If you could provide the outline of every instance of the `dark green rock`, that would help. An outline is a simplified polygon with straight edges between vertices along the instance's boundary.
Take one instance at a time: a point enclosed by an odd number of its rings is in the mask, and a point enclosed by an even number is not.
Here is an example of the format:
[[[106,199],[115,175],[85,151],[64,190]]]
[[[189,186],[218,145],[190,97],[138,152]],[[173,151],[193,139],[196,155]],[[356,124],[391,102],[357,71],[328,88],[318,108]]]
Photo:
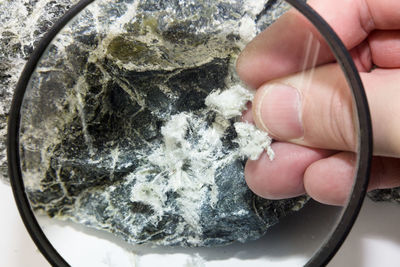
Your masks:
[[[204,100],[212,92],[218,89],[226,89],[240,83],[234,71],[235,59],[246,41],[239,30],[242,23],[250,23],[249,28],[254,34],[259,30],[256,20],[268,12],[261,5],[252,7],[241,1],[188,1],[180,4],[174,1],[130,1],[115,3],[97,1],[74,20],[67,29],[58,36],[40,62],[27,92],[22,111],[21,148],[24,178],[33,208],[52,217],[72,220],[93,227],[110,231],[133,243],[147,243],[175,246],[212,246],[228,244],[235,241],[243,242],[259,238],[283,216],[301,208],[307,198],[303,197],[280,201],[269,201],[255,196],[247,187],[243,178],[244,159],[237,155],[238,147],[234,140],[237,136],[233,124],[235,120],[226,120],[228,126],[218,139],[204,139],[217,122],[218,115],[206,107]],[[183,118],[187,128],[181,141],[169,153],[165,126]],[[120,26],[117,21],[136,8],[136,12]],[[101,11],[96,25],[92,10],[97,8]],[[186,153],[194,153],[192,157],[177,152],[186,147]],[[168,14],[164,11],[167,7],[174,11]]]

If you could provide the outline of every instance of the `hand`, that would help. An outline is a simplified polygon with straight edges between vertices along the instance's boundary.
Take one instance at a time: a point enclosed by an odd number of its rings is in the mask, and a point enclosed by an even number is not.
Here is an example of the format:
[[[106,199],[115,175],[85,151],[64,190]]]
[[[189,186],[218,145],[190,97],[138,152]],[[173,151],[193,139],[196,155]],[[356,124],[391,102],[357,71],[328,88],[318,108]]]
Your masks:
[[[279,199],[292,197],[307,193],[316,200],[327,204],[342,205],[346,202],[352,187],[355,164],[356,136],[350,91],[339,66],[334,60],[329,48],[310,23],[296,11],[291,10],[253,40],[243,51],[237,62],[237,71],[242,80],[250,86],[258,89],[252,105],[252,112],[247,112],[243,117],[269,133],[278,141],[272,145],[277,157],[271,162],[264,153],[258,161],[247,161],[245,172],[246,181],[251,189],[260,196],[271,199]],[[374,137],[374,155],[369,190],[400,186],[400,0],[311,0],[307,1],[333,28],[350,51],[364,84],[371,112]],[[303,43],[311,31],[321,44],[320,53],[310,88],[306,88],[296,73],[302,70]],[[310,76],[312,72],[305,72],[305,77]]]

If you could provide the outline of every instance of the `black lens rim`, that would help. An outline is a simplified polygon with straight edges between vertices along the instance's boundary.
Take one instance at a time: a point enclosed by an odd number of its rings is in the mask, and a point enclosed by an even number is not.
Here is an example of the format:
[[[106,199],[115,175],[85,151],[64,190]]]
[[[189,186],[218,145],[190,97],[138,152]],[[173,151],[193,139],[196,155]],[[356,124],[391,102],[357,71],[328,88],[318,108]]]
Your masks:
[[[307,4],[301,0],[285,0],[306,17],[318,30],[328,43],[344,72],[351,89],[358,115],[358,128],[359,132],[358,141],[358,166],[352,193],[348,203],[341,215],[340,219],[327,240],[306,264],[305,266],[325,266],[337,252],[350,231],[360,211],[368,186],[373,147],[372,142],[372,127],[369,109],[365,91],[356,67],[350,55],[342,42],[329,25]],[[19,151],[20,113],[23,100],[30,78],[34,71],[38,62],[48,46],[54,38],[67,23],[94,0],[82,0],[71,8],[59,19],[42,39],[34,50],[24,68],[17,84],[10,110],[9,116],[7,138],[7,152],[9,175],[14,197],[21,217],[31,237],[40,251],[52,266],[70,266],[52,245],[43,232],[31,208],[25,189],[22,176]]]
[[[56,22],[40,41],[32,53],[23,70],[16,86],[9,114],[7,134],[7,149],[8,171],[15,201],[24,224],[31,237],[39,250],[51,265],[62,267],[70,266],[52,245],[43,232],[31,208],[23,181],[20,163],[19,146],[20,121],[21,117],[20,113],[23,100],[30,78],[34,71],[40,59],[48,46],[54,38],[67,23],[94,0],[82,0],[72,7]]]
[[[358,147],[357,170],[355,176],[352,192],[347,204],[343,211],[335,229],[331,233],[329,237],[316,253],[313,256],[305,266],[323,266],[327,265],[343,243],[357,218],[365,197],[367,191],[369,180],[373,149],[373,136],[370,112],[364,88],[357,69],[348,51],[343,43],[337,35],[324,19],[319,14],[303,1],[299,0],[284,0],[294,7],[308,19],[318,30],[327,42],[341,67],[350,86],[358,116]]]

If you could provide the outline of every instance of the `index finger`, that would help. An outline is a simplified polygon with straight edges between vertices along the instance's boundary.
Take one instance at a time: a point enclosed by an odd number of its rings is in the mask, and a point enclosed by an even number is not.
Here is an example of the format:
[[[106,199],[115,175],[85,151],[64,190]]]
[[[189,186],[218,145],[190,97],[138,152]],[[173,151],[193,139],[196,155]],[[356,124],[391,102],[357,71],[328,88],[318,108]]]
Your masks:
[[[305,52],[308,45],[307,40],[311,34],[320,44],[318,59],[316,63],[318,65],[333,61],[334,59],[329,47],[313,25],[298,12],[292,9],[285,14],[248,44],[237,61],[237,71],[242,80],[253,88],[257,88],[267,81],[303,70]],[[370,32],[376,29],[400,29],[400,1],[396,0],[311,0],[307,1],[328,23],[335,31],[348,49],[352,49],[366,39]]]

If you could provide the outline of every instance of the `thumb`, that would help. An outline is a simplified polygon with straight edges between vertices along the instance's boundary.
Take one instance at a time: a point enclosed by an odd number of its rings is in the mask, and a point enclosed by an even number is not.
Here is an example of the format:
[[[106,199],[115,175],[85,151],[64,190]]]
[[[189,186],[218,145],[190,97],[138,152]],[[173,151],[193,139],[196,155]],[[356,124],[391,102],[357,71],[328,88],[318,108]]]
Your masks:
[[[353,111],[353,102],[349,87],[342,71],[337,64],[328,64],[317,68],[313,71],[309,71],[292,75],[288,77],[271,81],[258,88],[252,107],[254,121],[258,127],[270,133],[275,139],[312,147],[348,151],[355,151],[357,142],[356,117]],[[371,111],[374,134],[374,151],[376,155],[400,157],[400,106],[398,102],[400,98],[400,70],[384,70],[378,69],[368,73],[362,73],[361,77],[364,83]]]

